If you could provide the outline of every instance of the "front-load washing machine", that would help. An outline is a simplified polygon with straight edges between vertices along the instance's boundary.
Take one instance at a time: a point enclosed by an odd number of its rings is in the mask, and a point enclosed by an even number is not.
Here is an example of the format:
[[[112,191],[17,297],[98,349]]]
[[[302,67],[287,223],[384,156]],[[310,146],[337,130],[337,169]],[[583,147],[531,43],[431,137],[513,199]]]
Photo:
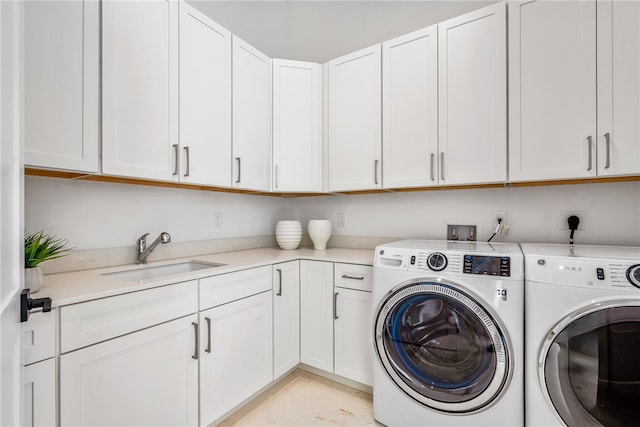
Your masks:
[[[524,420],[523,375],[524,281],[522,252],[517,244],[414,240],[405,240],[380,246],[375,249],[373,277],[373,344],[375,354],[373,384],[374,419],[388,426],[419,426],[428,425],[447,426],[522,425]]]
[[[525,259],[526,282],[525,347],[525,402],[526,424],[533,426],[567,425],[572,426],[639,426],[640,420],[640,247],[577,246],[544,244],[521,244]]]

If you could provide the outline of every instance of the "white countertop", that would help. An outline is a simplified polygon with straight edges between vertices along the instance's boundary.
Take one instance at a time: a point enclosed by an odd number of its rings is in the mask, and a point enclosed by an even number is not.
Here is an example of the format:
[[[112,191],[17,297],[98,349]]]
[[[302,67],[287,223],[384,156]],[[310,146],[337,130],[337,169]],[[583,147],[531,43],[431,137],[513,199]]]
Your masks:
[[[144,268],[134,264],[98,269],[48,275],[44,275],[44,283],[41,289],[34,293],[34,297],[52,297],[52,306],[56,307],[162,286],[251,268],[300,259],[369,265],[373,265],[373,250],[331,248],[323,251],[316,251],[312,249],[282,250],[275,248],[261,248],[242,251],[213,254],[148,263],[147,267],[167,265],[187,261],[199,261],[224,264],[226,265],[190,272],[137,281],[127,281],[104,275],[103,274]]]

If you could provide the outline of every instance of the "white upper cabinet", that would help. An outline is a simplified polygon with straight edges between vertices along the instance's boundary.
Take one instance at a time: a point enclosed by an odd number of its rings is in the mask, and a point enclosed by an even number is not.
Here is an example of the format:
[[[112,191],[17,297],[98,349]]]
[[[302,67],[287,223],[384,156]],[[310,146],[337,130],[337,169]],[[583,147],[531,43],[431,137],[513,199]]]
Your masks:
[[[506,7],[504,3],[498,3],[438,24],[439,106],[439,173],[440,185],[451,185],[502,182],[506,180],[507,140],[506,19]],[[547,27],[541,24],[541,31]]]
[[[179,154],[177,121],[178,91],[178,23],[177,2],[162,0],[144,1],[102,1],[102,171],[106,174],[162,180],[177,180],[179,175],[178,158]]]
[[[321,132],[320,128],[321,114],[321,66],[315,63],[273,59],[273,190],[280,192],[317,192],[321,190]]]
[[[509,3],[509,118],[510,122],[509,131],[509,180],[516,181],[572,178],[596,176],[596,6],[594,1],[528,1]]]
[[[438,184],[438,109],[437,26],[432,26],[386,42],[382,44],[383,130],[383,172],[385,188],[420,187]]]
[[[607,1],[598,1],[597,9],[598,95],[597,174],[602,176],[632,174],[640,173],[640,3],[636,1]]]
[[[332,60],[328,63],[329,97],[328,145],[329,145],[328,179],[329,191],[342,191],[376,189],[382,188],[381,159],[382,152],[381,143],[381,45],[378,44]]]
[[[271,59],[236,36],[233,36],[233,147],[232,186],[236,188],[266,191],[271,191],[271,111],[272,107],[271,86]]]
[[[24,141],[26,165],[88,172],[94,173],[98,171],[98,152],[99,36],[99,3],[94,1],[24,1]]]
[[[180,66],[179,83],[179,130],[181,159],[180,180],[186,182],[230,187],[231,179],[231,33],[186,3],[181,1],[180,6],[179,62]]]

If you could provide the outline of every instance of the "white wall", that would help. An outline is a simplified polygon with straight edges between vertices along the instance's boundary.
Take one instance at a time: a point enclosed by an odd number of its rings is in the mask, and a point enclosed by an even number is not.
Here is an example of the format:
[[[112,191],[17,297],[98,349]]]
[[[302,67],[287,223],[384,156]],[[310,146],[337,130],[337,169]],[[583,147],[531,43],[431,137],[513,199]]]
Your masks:
[[[155,239],[160,232],[166,231],[171,234],[173,242],[178,242],[272,235],[277,219],[288,219],[289,201],[274,197],[167,188],[35,177],[25,177],[25,228],[29,231],[44,230],[68,239],[71,246],[78,250],[132,246],[140,235],[150,231],[149,239]],[[223,213],[223,224],[221,229],[214,229],[214,212]]]
[[[494,238],[495,241],[560,243],[568,241],[568,231],[560,228],[566,228],[567,211],[582,211],[581,225],[575,236],[575,243],[590,244],[640,245],[640,182],[628,182],[539,187],[431,191],[422,192],[307,198],[298,199],[295,204],[295,216],[304,221],[311,219],[331,219],[334,235],[440,239],[444,239],[447,221],[477,224],[479,240],[487,240],[493,231],[493,210],[506,210],[510,231],[507,237]],[[346,228],[336,228],[336,222],[338,212],[346,213]]]
[[[567,241],[566,218],[568,211],[581,213],[581,229],[575,235],[576,243],[591,244],[640,245],[640,182],[593,184],[562,186],[431,191],[366,195],[307,197],[294,199],[118,184],[33,177],[25,177],[25,228],[30,231],[43,229],[69,239],[70,245],[78,249],[90,249],[132,246],[141,234],[149,231],[153,238],[162,231],[169,231],[174,242],[179,242],[272,235],[278,219],[298,219],[305,223],[310,219],[331,219],[334,235],[349,236],[444,239],[446,222],[478,224],[479,240],[485,240],[493,233],[493,210],[506,210],[510,231],[508,236],[496,238],[495,241],[561,243]],[[223,213],[223,228],[214,229],[214,211]],[[346,213],[346,228],[336,228],[337,212]]]

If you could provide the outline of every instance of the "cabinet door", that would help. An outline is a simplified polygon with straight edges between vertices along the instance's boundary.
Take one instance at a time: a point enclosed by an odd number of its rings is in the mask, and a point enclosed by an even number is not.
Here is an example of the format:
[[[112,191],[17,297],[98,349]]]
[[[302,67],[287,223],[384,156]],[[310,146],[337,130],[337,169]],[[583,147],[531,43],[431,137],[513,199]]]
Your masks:
[[[302,363],[333,373],[333,263],[328,262],[300,260],[300,317],[301,341],[300,358]]]
[[[233,163],[232,186],[238,188],[269,191],[271,187],[271,112],[272,108],[271,95],[271,59],[238,37],[233,36]]]
[[[272,381],[273,377],[272,328],[272,299],[271,290],[256,295],[238,300],[200,313],[201,336],[200,385],[200,425],[207,426],[217,420]]]
[[[437,26],[432,26],[386,42],[382,44],[383,78],[383,171],[385,188],[396,188],[434,185],[438,183],[438,111]]]
[[[26,366],[23,372],[23,389],[24,393],[23,398],[23,426],[56,426],[56,384],[55,361],[54,357],[46,360]]]
[[[100,426],[107,425],[149,426],[154,425],[196,425],[198,418],[198,365],[195,333],[197,325],[196,314],[62,355],[60,359],[60,417],[62,425]]]
[[[573,178],[595,176],[596,172],[596,20],[595,1],[524,1],[509,3],[509,180],[516,181]]]
[[[273,265],[273,333],[274,379],[278,378],[299,364],[300,360],[300,276],[299,261],[292,261]]]
[[[335,319],[335,374],[340,375],[367,385],[372,385],[373,355],[372,345],[373,335],[371,325],[372,301],[370,292],[335,287],[334,291],[336,296]]]
[[[382,187],[381,166],[381,47],[379,44],[330,61],[328,66],[329,84],[329,191],[339,191],[375,189]]]
[[[180,179],[185,182],[231,187],[231,33],[186,3],[180,2],[180,74],[179,78],[180,90],[179,113],[181,157]]]
[[[439,64],[439,162],[440,184],[450,185],[501,182],[506,180],[507,145],[506,46],[506,7],[504,3],[499,3],[438,24]]]
[[[96,173],[98,170],[98,113],[99,37],[99,3],[94,1],[73,0],[69,1],[24,1],[24,125],[25,165]]]
[[[308,62],[281,60],[273,60],[273,166],[274,170],[273,189],[280,192],[299,191],[315,192],[320,191],[321,181],[320,169],[321,163],[321,145],[320,120],[321,108],[320,65]]]
[[[178,2],[163,0],[143,1],[109,1],[101,3],[102,9],[102,169],[105,174],[164,180],[176,180],[178,176],[178,131],[177,127],[178,85],[178,59],[177,55],[178,33]]]
[[[597,174],[604,176],[634,174],[640,173],[640,88],[640,3],[633,1],[603,0],[598,2],[597,12],[598,30],[598,107]]]

